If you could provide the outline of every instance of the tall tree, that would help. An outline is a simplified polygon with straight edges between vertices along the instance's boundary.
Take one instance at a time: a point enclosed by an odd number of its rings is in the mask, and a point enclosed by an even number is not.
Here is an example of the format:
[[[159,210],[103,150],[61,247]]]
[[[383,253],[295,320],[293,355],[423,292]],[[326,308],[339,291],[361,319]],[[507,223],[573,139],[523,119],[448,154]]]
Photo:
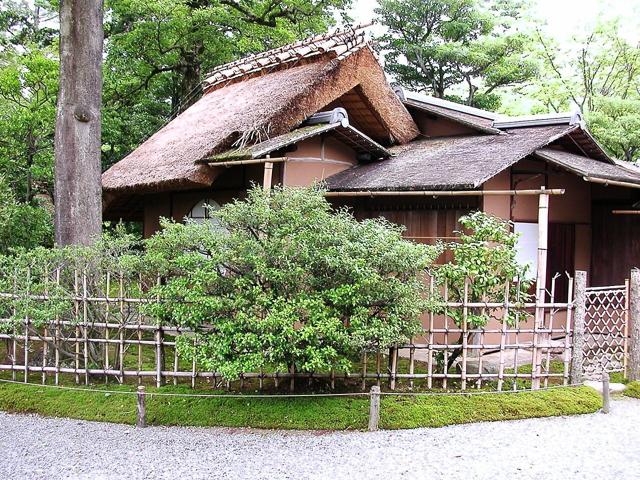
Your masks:
[[[103,0],[62,0],[60,4],[60,86],[55,136],[55,240],[57,245],[90,244],[101,233],[102,221],[101,168],[101,111],[103,35]]]
[[[536,65],[527,55],[530,36],[512,31],[511,22],[518,17],[518,3],[514,0],[501,0],[486,2],[474,0],[381,0],[377,13],[379,22],[388,27],[388,31],[380,39],[380,49],[385,51],[386,67],[399,83],[415,90],[425,92],[440,98],[450,97],[465,104],[493,108],[500,104],[495,89],[524,83],[536,74]]]

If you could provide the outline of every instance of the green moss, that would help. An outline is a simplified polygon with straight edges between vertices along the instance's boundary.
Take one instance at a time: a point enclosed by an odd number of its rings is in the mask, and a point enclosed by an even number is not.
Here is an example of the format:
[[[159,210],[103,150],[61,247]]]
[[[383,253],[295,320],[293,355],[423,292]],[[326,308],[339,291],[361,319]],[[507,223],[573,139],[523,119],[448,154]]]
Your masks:
[[[335,430],[365,429],[368,423],[369,401],[367,397],[282,398],[252,399],[173,397],[149,396],[147,400],[147,422],[152,425],[176,425]],[[435,427],[463,423],[597,412],[601,405],[600,395],[588,387],[575,388],[564,388],[538,392],[471,395],[444,395],[417,397],[383,396],[381,406],[381,427],[388,429]],[[135,395],[62,390],[31,385],[0,384],[0,409],[13,412],[34,413],[50,416],[133,424],[136,416]],[[148,388],[147,392],[194,393],[190,388],[169,386],[160,389]],[[90,388],[134,392],[133,386],[94,386]]]
[[[627,384],[627,387],[624,392],[624,396],[626,396],[640,399],[640,383],[639,381],[635,381]]]

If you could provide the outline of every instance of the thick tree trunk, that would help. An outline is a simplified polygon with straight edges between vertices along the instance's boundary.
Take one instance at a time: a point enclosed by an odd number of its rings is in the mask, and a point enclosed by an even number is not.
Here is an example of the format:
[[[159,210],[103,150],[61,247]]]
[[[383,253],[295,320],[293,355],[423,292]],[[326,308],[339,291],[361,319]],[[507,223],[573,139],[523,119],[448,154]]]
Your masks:
[[[90,244],[100,235],[102,222],[101,177],[100,155],[101,143],[101,118],[100,114],[102,82],[103,26],[103,0],[61,0],[60,5],[60,86],[55,137],[55,239],[57,245]]]

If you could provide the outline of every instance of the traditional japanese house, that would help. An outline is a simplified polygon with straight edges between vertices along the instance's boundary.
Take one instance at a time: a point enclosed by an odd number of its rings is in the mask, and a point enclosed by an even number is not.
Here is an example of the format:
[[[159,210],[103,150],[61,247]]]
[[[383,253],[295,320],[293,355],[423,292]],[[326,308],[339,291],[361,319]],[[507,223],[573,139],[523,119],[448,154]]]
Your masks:
[[[557,273],[587,270],[591,285],[621,284],[632,266],[640,265],[640,224],[635,216],[616,213],[633,209],[640,200],[640,172],[609,157],[590,134],[578,114],[505,118],[497,114],[391,88],[363,32],[347,29],[255,55],[217,68],[205,79],[203,97],[152,136],[138,148],[103,174],[105,219],[143,222],[146,237],[158,230],[160,217],[205,219],[205,204],[217,206],[243,195],[253,182],[299,186],[325,181],[332,203],[351,206],[358,218],[381,216],[406,226],[406,237],[425,242],[453,236],[460,216],[477,208],[514,222],[514,229],[521,233],[521,254],[524,261],[537,262],[539,196],[518,193],[564,190],[564,194],[549,196],[547,278]]]

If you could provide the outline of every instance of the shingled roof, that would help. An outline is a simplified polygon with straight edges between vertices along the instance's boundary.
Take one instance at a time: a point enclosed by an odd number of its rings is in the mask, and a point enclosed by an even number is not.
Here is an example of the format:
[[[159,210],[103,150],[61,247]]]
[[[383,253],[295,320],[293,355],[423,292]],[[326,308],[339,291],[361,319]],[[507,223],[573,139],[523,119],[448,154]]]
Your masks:
[[[579,128],[579,126],[556,125],[543,127],[521,128],[507,131],[502,135],[477,135],[439,138],[420,140],[390,149],[395,156],[388,160],[354,167],[327,178],[326,182],[329,189],[339,191],[369,191],[471,189],[478,188],[486,181],[520,160]]]
[[[103,188],[111,197],[125,193],[144,193],[210,186],[221,170],[198,162],[203,159],[230,149],[234,144],[246,145],[284,134],[301,124],[306,118],[351,92],[375,112],[374,121],[382,127],[373,132],[363,131],[379,143],[404,143],[418,136],[418,130],[409,113],[391,89],[373,52],[357,31],[340,31],[333,40],[326,39],[324,43],[312,40],[251,57],[243,63],[237,62],[216,70],[209,80],[210,87],[200,100],[157,132],[129,155],[106,171],[102,176]],[[303,48],[312,50],[312,54],[301,53]]]

